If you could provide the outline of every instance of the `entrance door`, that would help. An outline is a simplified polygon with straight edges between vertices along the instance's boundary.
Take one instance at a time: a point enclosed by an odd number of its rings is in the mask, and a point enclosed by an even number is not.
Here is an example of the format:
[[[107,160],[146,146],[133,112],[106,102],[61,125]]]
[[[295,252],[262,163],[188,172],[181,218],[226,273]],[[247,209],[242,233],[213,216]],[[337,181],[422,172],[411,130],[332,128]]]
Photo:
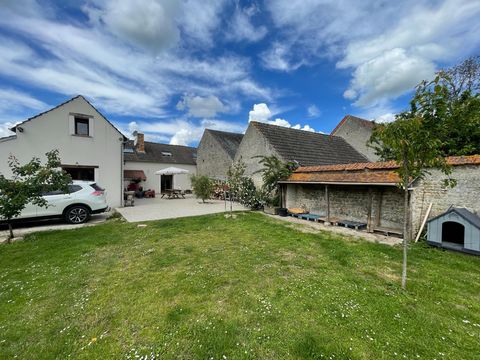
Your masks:
[[[464,246],[465,236],[465,229],[463,225],[459,223],[452,221],[447,221],[442,224],[442,242],[448,242],[458,244]]]
[[[173,175],[161,175],[161,192],[163,192],[166,190],[174,189],[173,188]]]

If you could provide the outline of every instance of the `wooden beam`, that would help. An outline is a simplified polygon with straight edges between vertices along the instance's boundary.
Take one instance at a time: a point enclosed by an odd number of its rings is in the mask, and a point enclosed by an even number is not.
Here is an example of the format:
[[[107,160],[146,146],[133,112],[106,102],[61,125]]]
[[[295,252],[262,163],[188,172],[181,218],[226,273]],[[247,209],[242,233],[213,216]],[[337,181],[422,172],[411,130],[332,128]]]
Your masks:
[[[371,187],[369,187],[368,190],[368,199],[367,218],[367,232],[373,232],[372,220],[372,216],[373,198],[373,192]]]
[[[325,224],[328,225],[330,225],[330,207],[329,192],[328,185],[325,185],[325,189],[326,207],[326,220]]]
[[[424,218],[420,228],[415,239],[415,243],[418,242],[419,239],[424,227],[426,223],[432,208],[433,204],[434,203],[430,203],[427,211]]]
[[[376,212],[375,227],[379,227],[381,224],[381,217],[382,203],[383,193],[383,189],[380,189],[379,193],[378,194]]]

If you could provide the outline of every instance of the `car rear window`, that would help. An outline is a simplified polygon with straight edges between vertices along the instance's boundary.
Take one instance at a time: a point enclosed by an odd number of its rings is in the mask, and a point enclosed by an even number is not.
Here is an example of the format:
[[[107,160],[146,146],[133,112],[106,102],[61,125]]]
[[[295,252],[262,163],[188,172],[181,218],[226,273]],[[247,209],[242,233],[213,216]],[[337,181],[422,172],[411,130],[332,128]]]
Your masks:
[[[104,191],[104,189],[99,186],[95,183],[94,184],[90,184],[90,185],[94,190],[99,191]]]
[[[83,189],[82,188],[80,185],[69,185],[68,188],[69,193],[74,193],[79,191]]]

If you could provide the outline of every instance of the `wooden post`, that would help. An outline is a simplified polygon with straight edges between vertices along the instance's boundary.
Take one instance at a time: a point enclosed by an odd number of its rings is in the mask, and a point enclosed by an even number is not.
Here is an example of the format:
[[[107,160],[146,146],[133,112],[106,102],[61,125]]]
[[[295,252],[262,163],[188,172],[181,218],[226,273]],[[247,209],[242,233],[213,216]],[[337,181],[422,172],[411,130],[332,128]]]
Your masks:
[[[367,232],[373,232],[372,225],[372,214],[373,198],[373,194],[372,189],[370,186],[368,189],[368,200],[367,219]]]
[[[377,205],[376,210],[377,208],[375,223],[375,227],[379,227],[381,224],[381,217],[382,203],[383,193],[383,189],[380,189],[379,193],[378,194]]]
[[[326,218],[325,225],[330,225],[330,205],[329,196],[328,185],[325,185],[325,189],[326,207]]]

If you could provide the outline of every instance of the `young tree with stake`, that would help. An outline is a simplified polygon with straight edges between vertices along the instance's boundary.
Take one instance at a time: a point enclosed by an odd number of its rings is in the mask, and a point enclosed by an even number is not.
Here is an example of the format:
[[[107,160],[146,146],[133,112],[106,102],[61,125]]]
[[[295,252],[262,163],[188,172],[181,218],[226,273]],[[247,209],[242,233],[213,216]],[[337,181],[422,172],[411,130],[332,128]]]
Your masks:
[[[428,174],[431,169],[440,169],[444,174],[449,175],[451,170],[446,161],[441,150],[441,142],[434,135],[426,125],[422,117],[414,115],[411,111],[398,114],[394,122],[387,124],[379,124],[374,129],[370,142],[380,156],[386,160],[394,160],[398,163],[399,167],[396,171],[400,177],[399,186],[404,192],[403,250],[402,283],[402,288],[406,289],[407,273],[407,254],[409,238],[409,221],[410,217],[409,196],[409,187],[412,181],[423,177]],[[445,185],[455,186],[455,181],[452,179],[447,179]]]
[[[31,161],[24,165],[20,165],[19,161],[12,155],[9,158],[8,163],[13,175],[11,178],[7,178],[2,174],[0,174],[0,220],[7,222],[9,227],[9,236],[6,241],[9,243],[14,236],[12,228],[12,219],[20,215],[22,211],[28,203],[42,207],[48,207],[47,201],[42,197],[42,193],[57,190],[68,191],[68,184],[72,181],[71,177],[67,173],[60,169],[60,161],[57,149],[46,153],[46,162],[43,166],[40,159],[35,157]]]

